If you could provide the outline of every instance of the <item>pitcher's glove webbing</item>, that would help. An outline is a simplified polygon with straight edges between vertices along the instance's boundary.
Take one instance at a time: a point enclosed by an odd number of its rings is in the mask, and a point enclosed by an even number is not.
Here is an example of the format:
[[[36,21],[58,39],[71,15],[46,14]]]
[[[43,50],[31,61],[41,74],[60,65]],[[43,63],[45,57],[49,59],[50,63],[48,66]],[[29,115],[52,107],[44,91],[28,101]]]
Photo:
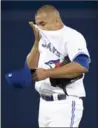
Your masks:
[[[79,77],[69,78],[50,78],[51,85],[55,87],[57,87],[57,86],[63,89],[67,86],[65,85],[67,85],[81,78],[82,78],[83,74],[81,75],[77,76]],[[68,57],[69,56],[65,57],[64,61],[59,65],[62,66],[67,64],[71,62],[70,61]]]

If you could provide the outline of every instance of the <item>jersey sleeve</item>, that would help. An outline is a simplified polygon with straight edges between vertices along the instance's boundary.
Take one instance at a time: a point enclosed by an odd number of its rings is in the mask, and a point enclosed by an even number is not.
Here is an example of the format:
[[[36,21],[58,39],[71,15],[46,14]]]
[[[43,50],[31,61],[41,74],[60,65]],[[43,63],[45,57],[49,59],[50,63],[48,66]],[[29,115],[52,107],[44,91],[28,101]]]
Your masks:
[[[89,53],[87,48],[86,41],[82,34],[78,33],[77,33],[70,35],[69,40],[67,43],[67,48],[66,46],[67,50],[67,53],[69,57],[69,58],[72,62],[78,55],[83,54],[87,55],[89,59],[89,63],[91,61]]]

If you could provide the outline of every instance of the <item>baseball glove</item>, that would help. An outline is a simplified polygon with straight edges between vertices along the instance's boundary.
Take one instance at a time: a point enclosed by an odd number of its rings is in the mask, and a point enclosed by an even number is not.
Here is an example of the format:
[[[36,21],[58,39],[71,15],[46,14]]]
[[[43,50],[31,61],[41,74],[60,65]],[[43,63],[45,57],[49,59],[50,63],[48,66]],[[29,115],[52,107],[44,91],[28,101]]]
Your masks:
[[[65,89],[66,85],[67,85],[74,82],[79,79],[82,78],[83,74],[79,75],[78,77],[70,78],[50,78],[51,85],[55,87],[59,87],[63,89],[64,93],[65,91]],[[64,61],[59,65],[61,66],[65,65],[71,62],[70,61],[70,60],[68,56],[66,57],[65,57]],[[57,68],[56,66],[55,68]]]

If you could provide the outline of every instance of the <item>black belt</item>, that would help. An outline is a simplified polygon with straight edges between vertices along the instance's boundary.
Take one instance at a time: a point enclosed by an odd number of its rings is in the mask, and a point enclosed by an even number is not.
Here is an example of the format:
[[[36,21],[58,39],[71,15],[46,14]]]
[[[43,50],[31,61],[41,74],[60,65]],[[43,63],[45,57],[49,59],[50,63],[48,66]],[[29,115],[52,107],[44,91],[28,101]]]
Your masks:
[[[62,100],[66,99],[67,98],[65,97],[69,95],[62,94],[58,95],[56,97],[56,100],[53,95],[47,96],[49,95],[41,95],[41,96],[44,100],[49,101]],[[80,99],[84,100],[85,97],[77,97]]]
[[[46,95],[41,95],[42,98],[47,101],[54,101],[55,99],[53,95],[48,96]],[[55,100],[62,100],[66,99],[66,95],[62,94],[56,96],[57,99]]]

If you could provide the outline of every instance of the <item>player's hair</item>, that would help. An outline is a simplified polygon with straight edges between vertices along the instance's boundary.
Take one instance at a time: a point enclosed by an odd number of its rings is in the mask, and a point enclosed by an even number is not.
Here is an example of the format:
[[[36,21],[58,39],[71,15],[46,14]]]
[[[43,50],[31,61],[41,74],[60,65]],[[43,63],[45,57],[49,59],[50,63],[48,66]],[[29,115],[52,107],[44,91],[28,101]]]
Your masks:
[[[48,15],[51,14],[49,15],[54,15],[58,17],[60,17],[59,11],[52,5],[45,5],[43,6],[37,10],[36,14],[34,15],[36,16],[42,13],[44,13]]]

